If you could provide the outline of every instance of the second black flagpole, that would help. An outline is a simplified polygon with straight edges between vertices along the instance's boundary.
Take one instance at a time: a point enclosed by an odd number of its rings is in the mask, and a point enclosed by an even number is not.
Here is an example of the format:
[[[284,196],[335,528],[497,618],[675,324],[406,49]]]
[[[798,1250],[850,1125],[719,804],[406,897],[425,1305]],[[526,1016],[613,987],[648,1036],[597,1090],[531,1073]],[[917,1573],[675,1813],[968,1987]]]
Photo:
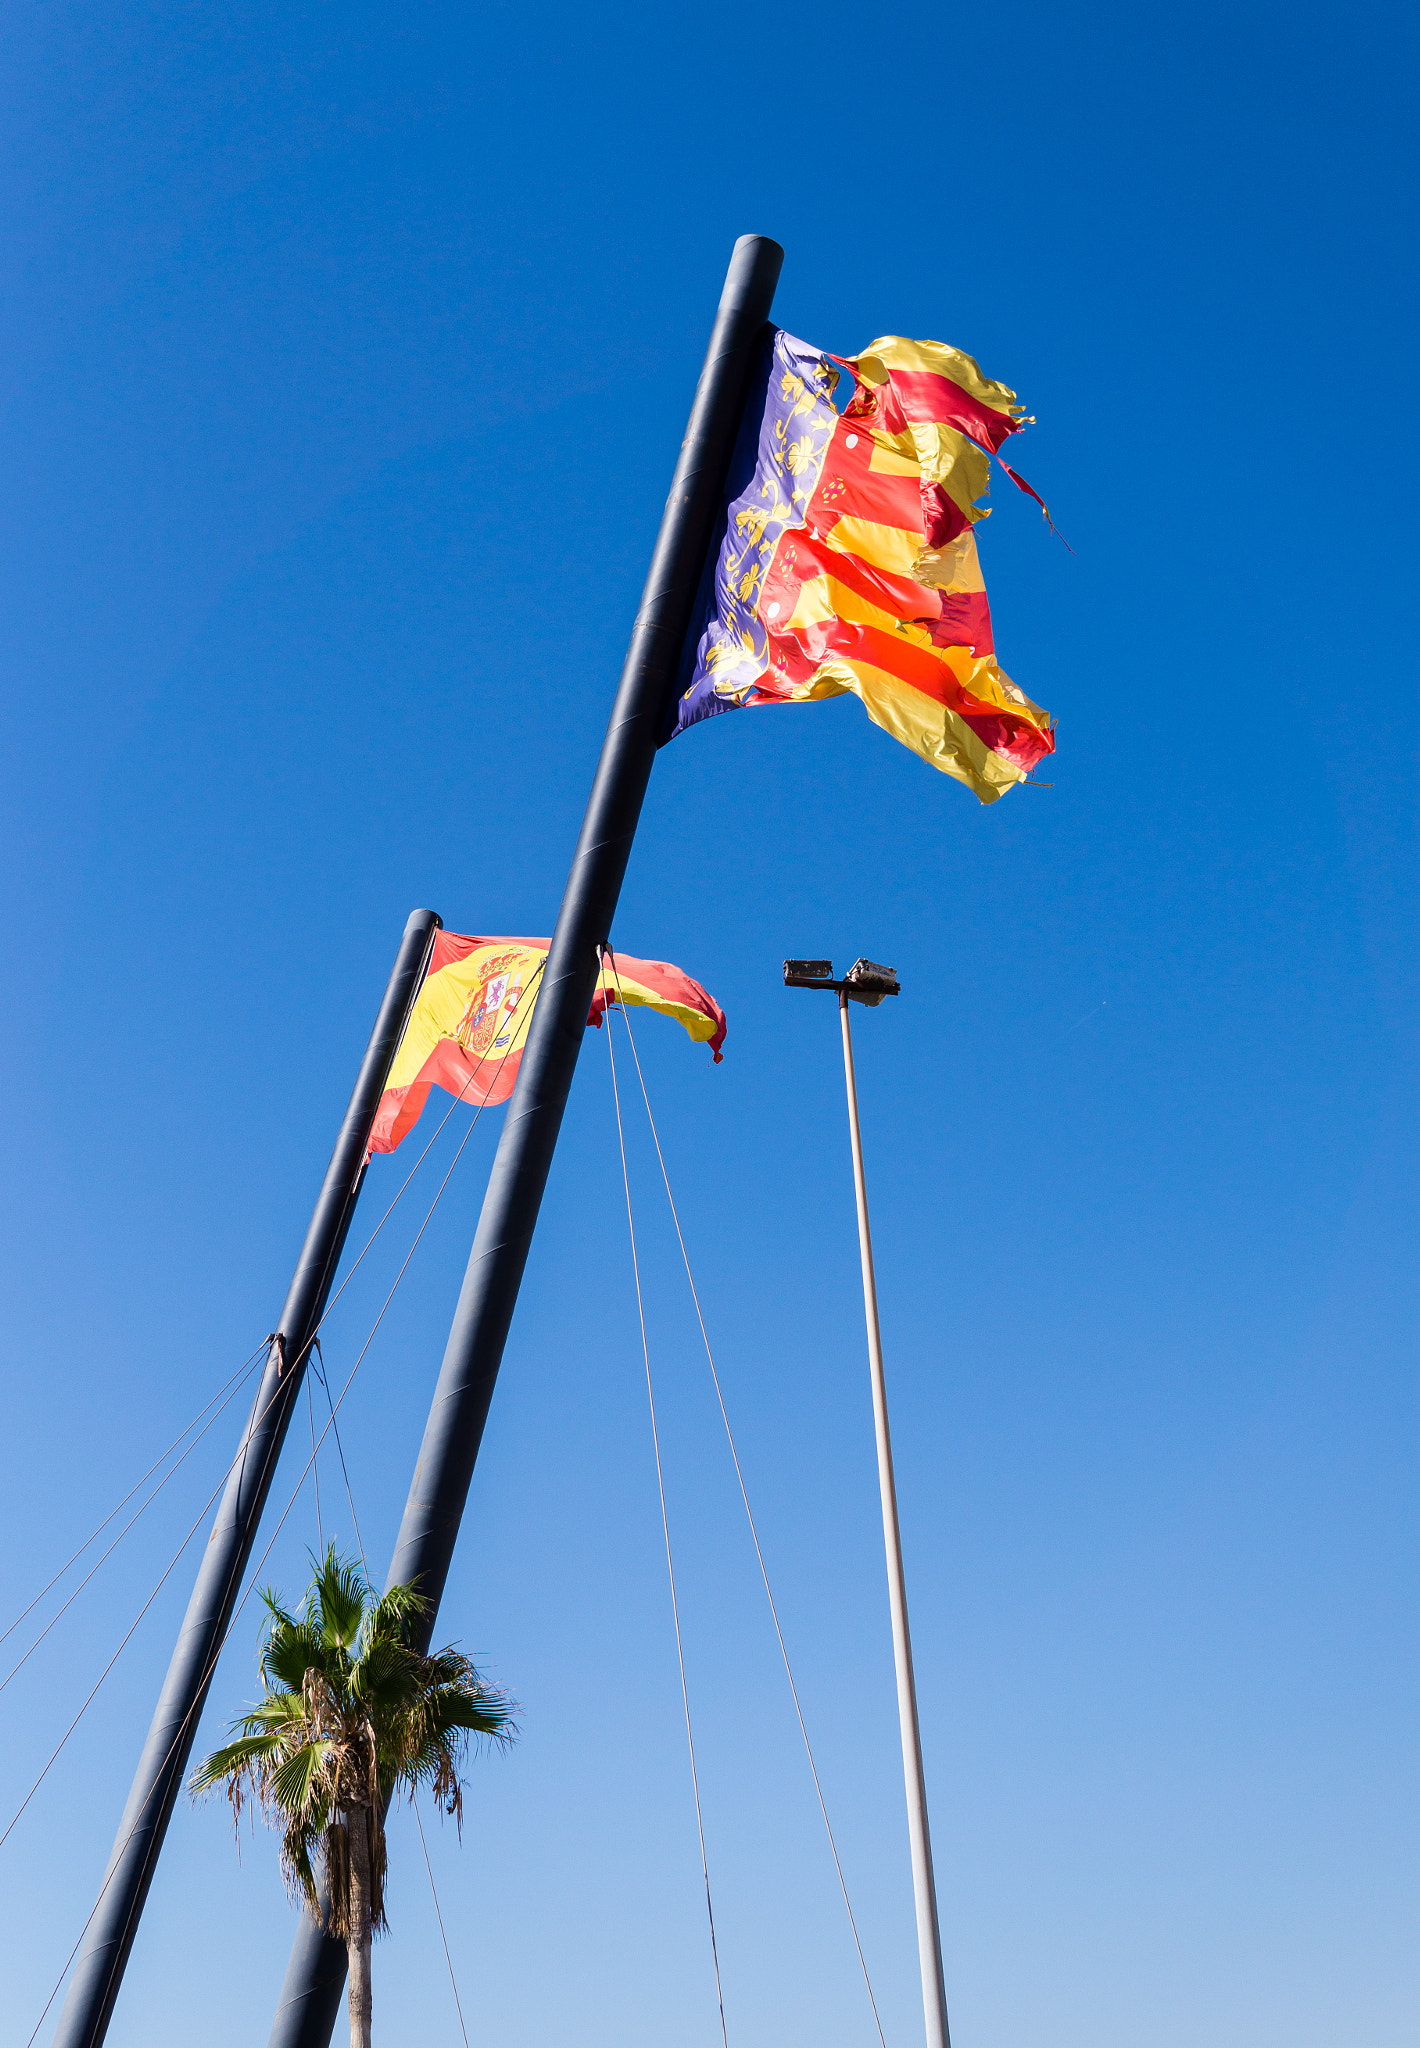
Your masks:
[[[371,1124],[441,919],[422,908],[411,912],[295,1269],[257,1393],[206,1548],[93,1913],[90,1918],[54,2039],[54,2048],[98,2048],[106,2033],[208,1692],[308,1360],[364,1178]]]
[[[769,315],[784,251],[767,237],[744,236],[735,245],[564,894],[386,1583],[417,1582],[428,1601],[418,1647],[428,1648],[593,996],[599,946],[607,941],[730,464],[756,344]],[[303,1914],[270,2040],[270,2048],[328,2048],[346,1972],[346,1950]]]

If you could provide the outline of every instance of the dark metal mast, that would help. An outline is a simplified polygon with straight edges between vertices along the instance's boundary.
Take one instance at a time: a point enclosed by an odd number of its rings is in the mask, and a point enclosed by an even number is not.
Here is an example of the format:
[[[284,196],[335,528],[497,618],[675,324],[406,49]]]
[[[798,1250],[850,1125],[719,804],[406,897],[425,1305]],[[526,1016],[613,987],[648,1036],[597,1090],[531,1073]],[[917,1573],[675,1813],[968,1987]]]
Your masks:
[[[626,658],[442,1365],[387,1583],[417,1582],[428,1599],[418,1646],[428,1648],[593,995],[599,945],[607,942],[620,890],[738,432],[755,345],[769,314],[784,252],[768,238],[746,235],[736,243]],[[346,1951],[306,1914],[300,1923],[270,2040],[271,2048],[328,2048],[346,1973]]]
[[[310,1223],[253,1406],[198,1575],[55,2035],[55,2048],[96,2048],[104,2039],[218,1658],[307,1363],[363,1182],[370,1129],[413,1000],[418,990],[440,919],[428,910],[411,913]]]

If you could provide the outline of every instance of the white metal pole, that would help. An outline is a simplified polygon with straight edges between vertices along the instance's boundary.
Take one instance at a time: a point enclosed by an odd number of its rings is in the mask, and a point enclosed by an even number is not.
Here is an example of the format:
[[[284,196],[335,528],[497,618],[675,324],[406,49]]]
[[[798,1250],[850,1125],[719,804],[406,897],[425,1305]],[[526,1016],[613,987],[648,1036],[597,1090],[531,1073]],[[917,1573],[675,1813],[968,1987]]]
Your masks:
[[[936,1894],[886,1396],[850,1028],[848,994],[840,988],[839,997],[881,1499],[924,2008],[927,2048],[950,2048]]]

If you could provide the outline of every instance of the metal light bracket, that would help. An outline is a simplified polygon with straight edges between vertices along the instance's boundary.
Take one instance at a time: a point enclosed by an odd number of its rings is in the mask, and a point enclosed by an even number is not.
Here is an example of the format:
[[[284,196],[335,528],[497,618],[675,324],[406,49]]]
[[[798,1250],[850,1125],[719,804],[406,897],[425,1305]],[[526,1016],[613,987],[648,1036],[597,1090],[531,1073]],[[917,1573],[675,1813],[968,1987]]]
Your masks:
[[[831,960],[785,960],[784,965],[784,986],[819,989],[842,994],[867,1006],[877,1006],[887,996],[900,994],[900,986],[896,970],[860,957],[842,980],[835,979]]]

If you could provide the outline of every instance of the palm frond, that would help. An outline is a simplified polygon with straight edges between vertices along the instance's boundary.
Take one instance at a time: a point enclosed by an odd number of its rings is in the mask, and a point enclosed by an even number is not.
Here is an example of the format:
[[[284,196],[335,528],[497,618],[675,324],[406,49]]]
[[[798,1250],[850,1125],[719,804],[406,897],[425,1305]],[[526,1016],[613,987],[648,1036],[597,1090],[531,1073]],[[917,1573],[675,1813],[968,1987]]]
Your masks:
[[[349,1688],[351,1701],[357,1703],[361,1712],[383,1726],[409,1709],[420,1695],[419,1660],[400,1646],[385,1641],[373,1645],[368,1656],[363,1656],[352,1666]]]
[[[364,1621],[372,1592],[359,1566],[352,1560],[342,1559],[333,1541],[314,1579],[308,1603],[308,1612],[326,1642],[347,1650],[354,1644]]]
[[[259,1596],[276,1626],[294,1627],[299,1626],[298,1618],[290,1613],[282,1604],[274,1589],[268,1587],[261,1590]]]
[[[269,1782],[269,1800],[285,1814],[305,1814],[320,1789],[320,1780],[330,1760],[333,1746],[329,1740],[317,1740],[303,1745],[285,1758],[271,1774]]]
[[[270,1694],[243,1716],[240,1725],[246,1732],[255,1733],[266,1731],[276,1734],[303,1719],[302,1693],[284,1689]]]
[[[340,1656],[340,1650],[328,1642],[319,1628],[306,1621],[290,1621],[273,1626],[262,1659],[263,1676],[269,1688],[300,1692],[306,1671],[314,1665],[324,1667]]]
[[[250,1772],[252,1766],[261,1762],[276,1748],[278,1738],[267,1735],[243,1735],[235,1741],[208,1756],[193,1772],[189,1781],[189,1792],[194,1798],[204,1796],[237,1774]]]
[[[420,1618],[427,1609],[428,1603],[415,1584],[399,1584],[387,1589],[371,1609],[367,1619],[367,1627],[370,1638],[388,1635],[407,1642],[411,1623]]]
[[[505,1746],[513,1741],[519,1731],[515,1720],[513,1703],[504,1696],[490,1690],[473,1693],[445,1686],[435,1694],[430,1706],[430,1727],[440,1734],[457,1729],[488,1738]]]

